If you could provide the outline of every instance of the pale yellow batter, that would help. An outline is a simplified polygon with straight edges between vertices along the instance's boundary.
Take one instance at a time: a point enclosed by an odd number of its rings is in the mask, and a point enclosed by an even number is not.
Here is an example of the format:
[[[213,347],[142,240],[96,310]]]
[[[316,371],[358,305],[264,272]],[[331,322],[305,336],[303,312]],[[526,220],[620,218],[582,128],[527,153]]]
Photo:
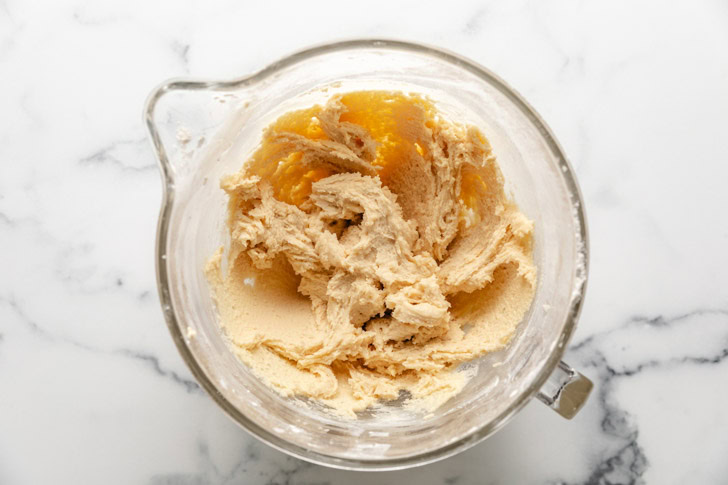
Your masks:
[[[231,240],[228,275],[221,272],[222,248],[211,259],[206,268],[222,325],[240,359],[281,394],[312,397],[347,415],[408,391],[413,404],[432,409],[463,388],[467,375],[457,370],[459,364],[506,345],[531,303],[536,277],[531,250],[532,224],[504,194],[502,177],[487,139],[476,128],[457,125],[441,118],[427,99],[397,92],[363,91],[334,96],[324,105],[285,114],[267,129],[260,147],[238,173],[225,177],[220,184],[229,196],[229,225]]]

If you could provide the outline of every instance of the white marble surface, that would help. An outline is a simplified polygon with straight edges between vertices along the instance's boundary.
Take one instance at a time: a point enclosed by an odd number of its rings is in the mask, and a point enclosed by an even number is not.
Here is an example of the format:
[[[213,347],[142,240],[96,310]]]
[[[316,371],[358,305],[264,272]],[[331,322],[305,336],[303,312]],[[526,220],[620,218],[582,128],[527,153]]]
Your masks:
[[[728,216],[728,4],[724,1],[646,2],[359,2],[292,2],[284,8],[274,2],[121,2],[0,0],[0,483],[4,485],[52,483],[92,484],[335,483],[511,484],[728,483]],[[591,276],[585,309],[567,359],[595,380],[596,392],[584,411],[570,423],[534,401],[500,433],[459,456],[415,470],[372,475],[330,470],[290,458],[259,443],[234,425],[196,385],[171,342],[157,301],[152,247],[162,186],[140,117],[144,98],[156,83],[173,76],[230,77],[245,74],[304,46],[343,37],[395,37],[438,45],[466,55],[496,71],[531,101],[554,130],[572,160],[582,184],[590,224],[592,247]]]

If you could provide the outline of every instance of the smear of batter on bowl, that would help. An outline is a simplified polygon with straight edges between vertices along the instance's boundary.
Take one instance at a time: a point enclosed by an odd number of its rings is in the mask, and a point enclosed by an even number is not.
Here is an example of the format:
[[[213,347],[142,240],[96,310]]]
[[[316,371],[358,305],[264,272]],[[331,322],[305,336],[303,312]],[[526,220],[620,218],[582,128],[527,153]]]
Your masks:
[[[221,186],[229,196],[228,224],[231,238],[227,275],[221,269],[222,247],[205,266],[222,325],[238,358],[282,395],[312,397],[341,413],[349,415],[408,391],[412,402],[431,411],[462,389],[468,374],[457,369],[462,363],[505,346],[530,306],[537,274],[532,259],[532,224],[504,193],[502,176],[487,138],[476,128],[444,120],[429,100],[414,94],[384,91],[357,91],[334,96],[325,104],[286,113],[266,129],[260,146],[239,172],[222,178]]]

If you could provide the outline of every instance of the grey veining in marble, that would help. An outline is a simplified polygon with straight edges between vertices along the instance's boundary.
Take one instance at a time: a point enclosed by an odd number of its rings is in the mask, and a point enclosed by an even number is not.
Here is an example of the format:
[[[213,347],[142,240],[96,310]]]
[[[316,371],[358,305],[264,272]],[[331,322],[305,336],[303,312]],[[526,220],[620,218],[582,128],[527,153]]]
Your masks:
[[[728,135],[728,5],[725,1],[631,2],[414,2],[373,1],[359,4],[292,2],[113,2],[0,0],[0,484],[77,483],[140,484],[522,484],[728,484],[728,283]],[[163,320],[156,295],[153,246],[162,186],[140,117],[144,98],[159,81],[176,76],[227,78],[249,73],[301,47],[347,37],[394,37],[438,45],[469,57],[500,74],[534,105],[558,136],[579,175],[589,219],[592,256],[587,303],[566,359],[596,382],[592,399],[573,421],[565,421],[535,400],[495,436],[456,457],[410,471],[367,474],[326,469],[282,455],[239,430],[199,388],[176,352]]]

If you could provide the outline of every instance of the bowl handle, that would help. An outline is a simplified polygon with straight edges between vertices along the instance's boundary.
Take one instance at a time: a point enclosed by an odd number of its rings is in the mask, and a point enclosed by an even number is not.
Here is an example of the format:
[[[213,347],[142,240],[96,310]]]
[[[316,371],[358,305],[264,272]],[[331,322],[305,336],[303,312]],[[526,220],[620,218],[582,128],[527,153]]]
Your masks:
[[[586,377],[561,360],[556,368],[539,391],[536,397],[566,419],[572,419],[579,411],[585,403],[593,387],[593,383]]]

